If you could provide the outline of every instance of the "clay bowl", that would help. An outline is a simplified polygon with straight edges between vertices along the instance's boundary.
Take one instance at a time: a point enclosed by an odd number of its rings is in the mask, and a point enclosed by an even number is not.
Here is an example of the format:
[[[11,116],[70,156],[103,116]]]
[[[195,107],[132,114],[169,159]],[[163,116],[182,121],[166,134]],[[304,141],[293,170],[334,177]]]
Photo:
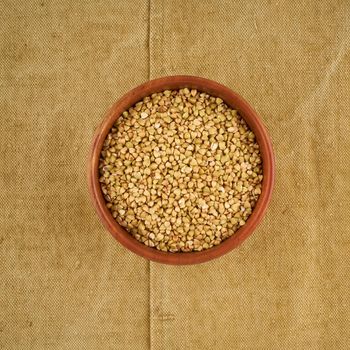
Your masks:
[[[232,250],[245,240],[254,230],[262,219],[269,203],[273,188],[274,180],[274,158],[272,144],[265,128],[260,118],[250,105],[240,96],[226,87],[216,82],[203,78],[191,76],[170,76],[149,81],[135,88],[124,95],[110,108],[101,124],[96,131],[92,144],[88,168],[88,182],[92,201],[99,217],[106,228],[123,246],[135,253],[147,259],[166,264],[181,265],[202,263],[221,256]],[[179,253],[162,252],[141,243],[134,238],[122,227],[115,221],[107,207],[98,180],[99,176],[98,172],[99,158],[103,143],[109,131],[117,118],[127,109],[146,96],[168,89],[179,89],[184,87],[193,88],[223,99],[226,104],[238,110],[256,136],[257,142],[259,143],[263,162],[263,175],[262,192],[251,215],[244,226],[239,229],[230,237],[217,246],[201,252]]]

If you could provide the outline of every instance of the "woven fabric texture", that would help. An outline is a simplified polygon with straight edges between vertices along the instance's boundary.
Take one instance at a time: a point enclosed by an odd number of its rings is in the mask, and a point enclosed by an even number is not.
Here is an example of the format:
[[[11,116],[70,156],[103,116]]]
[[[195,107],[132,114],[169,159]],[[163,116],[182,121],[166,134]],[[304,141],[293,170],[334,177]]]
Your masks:
[[[0,2],[0,111],[0,349],[149,349],[153,350],[272,349],[350,349],[350,344],[350,135],[350,3],[346,1],[238,1],[214,0],[86,1],[6,1]],[[148,79],[175,74],[199,75],[223,83],[245,97],[260,115],[271,135],[276,157],[276,184],[271,204],[261,225],[241,246],[220,259],[196,266],[167,266],[146,261],[123,248],[103,228],[93,210],[87,191],[86,172],[88,152],[93,133],[107,108],[126,91]]]
[[[123,93],[148,79],[148,4],[143,1],[111,1],[102,3],[91,1],[16,1],[0,2],[1,31],[0,38],[1,100],[0,149],[0,208],[0,349],[149,349],[149,263],[125,250],[103,228],[94,212],[88,195],[86,173],[88,152],[94,131],[110,104]]]

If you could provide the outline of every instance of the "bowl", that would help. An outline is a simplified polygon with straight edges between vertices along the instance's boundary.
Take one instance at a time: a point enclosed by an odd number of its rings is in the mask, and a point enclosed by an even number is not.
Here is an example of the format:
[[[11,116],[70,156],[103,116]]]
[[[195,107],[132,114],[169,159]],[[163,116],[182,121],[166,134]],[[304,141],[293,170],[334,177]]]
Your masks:
[[[131,90],[122,97],[110,108],[101,124],[97,129],[93,140],[88,163],[88,180],[89,190],[93,204],[100,219],[108,231],[125,247],[131,251],[149,260],[165,264],[184,265],[202,263],[224,255],[242,243],[254,230],[263,218],[270,200],[274,183],[274,171],[275,165],[272,145],[267,132],[260,118],[251,106],[240,96],[225,86],[214,81],[199,77],[191,76],[169,76],[149,81]],[[115,220],[107,207],[100,187],[98,166],[103,143],[106,137],[117,118],[126,110],[145,97],[154,93],[169,89],[176,90],[186,87],[195,89],[223,99],[227,105],[237,110],[255,134],[259,145],[263,163],[263,175],[262,190],[255,207],[245,224],[236,231],[233,235],[214,247],[198,252],[186,252],[177,253],[165,252],[149,247],[138,241],[121,226]]]

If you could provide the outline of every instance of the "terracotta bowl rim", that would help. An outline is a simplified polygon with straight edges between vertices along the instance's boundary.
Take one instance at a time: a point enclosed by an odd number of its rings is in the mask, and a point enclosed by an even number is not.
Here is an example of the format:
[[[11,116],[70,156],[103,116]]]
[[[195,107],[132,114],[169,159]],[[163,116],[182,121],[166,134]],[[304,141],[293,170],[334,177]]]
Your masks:
[[[227,87],[212,80],[195,76],[177,75],[163,77],[145,82],[125,94],[109,109],[100,125],[97,129],[94,136],[88,159],[88,186],[92,202],[99,217],[105,227],[123,246],[142,257],[160,263],[176,265],[185,265],[201,263],[220,257],[240,245],[255,229],[262,219],[265,213],[272,194],[275,176],[275,162],[272,144],[269,136],[259,116],[244,98]],[[113,124],[123,111],[150,94],[168,89],[179,89],[184,87],[195,88],[221,98],[231,107],[235,108],[245,120],[254,133],[259,144],[263,162],[263,175],[262,192],[252,213],[245,224],[231,236],[217,246],[200,252],[178,253],[163,252],[145,245],[134,238],[115,221],[105,204],[99,181],[98,167],[100,154],[104,141]]]

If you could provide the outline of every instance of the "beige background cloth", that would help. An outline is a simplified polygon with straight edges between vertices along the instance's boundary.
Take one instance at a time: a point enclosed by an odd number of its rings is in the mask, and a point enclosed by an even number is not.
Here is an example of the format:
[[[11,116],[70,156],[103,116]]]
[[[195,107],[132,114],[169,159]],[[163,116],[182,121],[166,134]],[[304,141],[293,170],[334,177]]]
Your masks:
[[[0,186],[0,349],[204,349],[350,349],[350,204],[350,3],[346,1],[228,1],[208,0],[92,1],[0,1]],[[86,174],[88,151],[94,130],[108,107],[127,90],[151,78],[174,74],[198,75],[219,81],[244,96],[260,114],[271,135],[275,150],[277,167],[275,191],[266,216],[257,230],[242,246],[220,259],[197,266],[175,267],[151,263],[127,251],[105,231],[94,212],[87,193]]]

